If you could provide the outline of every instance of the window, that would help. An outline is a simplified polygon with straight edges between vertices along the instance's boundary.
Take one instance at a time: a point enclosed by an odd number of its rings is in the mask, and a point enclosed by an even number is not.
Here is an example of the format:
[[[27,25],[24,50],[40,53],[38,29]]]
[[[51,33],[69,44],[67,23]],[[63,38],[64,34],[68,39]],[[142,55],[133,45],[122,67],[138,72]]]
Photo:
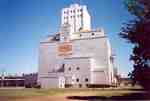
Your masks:
[[[89,84],[86,84],[87,89],[89,86]]]
[[[95,35],[95,33],[92,33],[92,35]]]
[[[70,66],[68,70],[71,71],[71,67]]]
[[[78,67],[75,69],[79,70],[81,68]]]
[[[83,87],[82,86],[82,84],[79,84],[79,88]]]
[[[64,17],[64,19],[68,19],[68,17]]]
[[[85,82],[88,82],[88,78],[85,78]]]
[[[79,79],[77,77],[76,82],[79,82]]]

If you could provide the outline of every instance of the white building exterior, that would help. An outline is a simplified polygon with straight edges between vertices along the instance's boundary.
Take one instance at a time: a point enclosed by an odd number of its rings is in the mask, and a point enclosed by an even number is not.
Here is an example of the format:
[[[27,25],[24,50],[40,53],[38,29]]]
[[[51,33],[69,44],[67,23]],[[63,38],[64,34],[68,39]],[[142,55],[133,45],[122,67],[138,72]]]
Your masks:
[[[72,10],[76,10],[75,12],[79,10],[77,9],[82,9],[88,17],[84,17],[80,19],[87,21],[88,19],[89,21],[87,25],[80,25],[81,21],[76,22],[75,21],[76,25],[73,25],[73,20],[70,20],[67,24],[65,19],[64,18],[65,15],[62,14],[62,23],[60,31],[58,34],[47,37],[46,39],[40,42],[39,55],[39,70],[38,81],[41,85],[42,88],[63,88],[67,86],[76,87],[85,87],[103,85],[112,85],[113,81],[114,81],[113,68],[113,64],[111,47],[107,37],[102,29],[98,31],[89,31],[91,30],[90,25],[90,16],[88,13],[86,6],[81,6],[77,4],[73,4],[69,8],[65,8],[61,11],[66,12]],[[81,27],[85,30],[77,30]],[[70,26],[72,26],[71,31],[70,30]],[[69,14],[68,17],[70,16]]]
[[[70,25],[70,30],[69,34],[73,34],[75,32],[79,32],[81,30],[85,30],[90,31],[91,29],[91,18],[88,12],[87,7],[88,6],[76,4],[73,4],[69,6],[70,7],[64,8],[62,9],[61,16],[61,25],[68,24]]]

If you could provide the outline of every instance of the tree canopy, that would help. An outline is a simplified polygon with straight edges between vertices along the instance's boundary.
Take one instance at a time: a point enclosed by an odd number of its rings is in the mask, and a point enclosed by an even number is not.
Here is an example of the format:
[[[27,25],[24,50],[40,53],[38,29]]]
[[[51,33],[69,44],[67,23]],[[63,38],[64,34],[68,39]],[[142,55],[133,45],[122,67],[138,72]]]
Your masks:
[[[131,53],[130,60],[134,62],[133,66],[134,70],[132,72],[132,79],[135,81],[137,81],[145,87],[147,88],[145,89],[150,89],[150,53],[150,0],[125,0],[124,2],[125,6],[132,15],[135,16],[135,19],[131,21],[130,21],[123,27],[122,28],[120,34],[121,38],[122,38],[126,39],[129,43],[133,44],[134,47],[133,48],[132,55]],[[142,84],[145,83],[146,83],[146,81],[149,87],[147,87],[147,85]]]

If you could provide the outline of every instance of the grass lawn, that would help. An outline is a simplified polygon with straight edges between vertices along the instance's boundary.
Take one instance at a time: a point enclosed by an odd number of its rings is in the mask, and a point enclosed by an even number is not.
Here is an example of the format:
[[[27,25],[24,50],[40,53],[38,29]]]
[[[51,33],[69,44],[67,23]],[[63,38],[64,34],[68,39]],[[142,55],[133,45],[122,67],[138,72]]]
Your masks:
[[[129,94],[134,94],[144,92],[139,89],[127,88],[122,89],[118,88],[116,89],[112,89],[108,88],[110,89],[46,89],[48,90],[44,89],[0,89],[0,98],[16,99],[29,98],[43,96],[53,96],[51,97],[56,96],[101,96],[107,98],[114,96],[123,96]]]
[[[65,93],[66,92],[70,92],[68,90],[62,89],[46,89],[48,90],[44,89],[1,89],[0,92],[0,97],[2,97],[13,98],[11,99],[16,98],[14,99],[19,98],[31,97],[38,96],[45,96],[49,95],[52,96]]]

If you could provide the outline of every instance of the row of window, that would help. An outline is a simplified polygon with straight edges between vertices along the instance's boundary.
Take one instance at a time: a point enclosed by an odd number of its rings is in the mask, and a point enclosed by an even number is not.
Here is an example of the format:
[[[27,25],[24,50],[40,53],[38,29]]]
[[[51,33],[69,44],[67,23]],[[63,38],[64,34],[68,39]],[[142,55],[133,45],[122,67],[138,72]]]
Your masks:
[[[85,82],[88,82],[89,81],[88,78],[85,78]],[[79,82],[80,81],[78,77],[76,80],[76,82]]]
[[[79,66],[78,68],[77,66],[76,70],[80,70]],[[71,67],[70,66],[68,70],[71,71]]]
[[[81,15],[77,15],[78,18],[83,16],[82,15],[81,13]],[[75,16],[70,16],[70,18],[75,18]],[[68,19],[68,15],[67,17],[64,17],[64,19]]]
[[[70,10],[70,14],[71,13],[80,12],[82,12],[82,9],[77,9],[79,10]],[[69,11],[64,11],[64,14],[68,14],[69,12]]]
[[[91,33],[92,36],[96,35],[94,34],[96,33]],[[82,37],[82,34],[80,34],[80,37]]]
[[[81,88],[82,86],[82,84],[77,85]],[[84,85],[87,87],[89,87],[89,84]]]

